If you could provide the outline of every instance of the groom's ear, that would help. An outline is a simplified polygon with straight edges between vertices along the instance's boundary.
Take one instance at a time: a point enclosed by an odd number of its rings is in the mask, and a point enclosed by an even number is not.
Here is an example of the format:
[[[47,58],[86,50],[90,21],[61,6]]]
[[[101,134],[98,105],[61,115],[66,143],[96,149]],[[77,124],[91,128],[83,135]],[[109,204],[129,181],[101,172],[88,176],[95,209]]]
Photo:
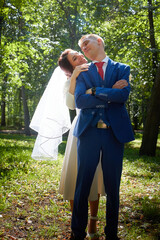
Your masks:
[[[102,40],[103,39],[99,38],[97,39],[98,45],[102,45]]]

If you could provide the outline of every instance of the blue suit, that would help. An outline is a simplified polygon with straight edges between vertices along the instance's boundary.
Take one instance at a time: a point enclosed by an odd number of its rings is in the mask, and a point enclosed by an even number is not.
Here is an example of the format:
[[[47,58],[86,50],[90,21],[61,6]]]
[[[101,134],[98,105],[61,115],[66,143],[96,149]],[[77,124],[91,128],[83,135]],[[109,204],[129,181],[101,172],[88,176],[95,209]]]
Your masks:
[[[92,62],[87,72],[82,72],[77,79],[75,94],[76,107],[81,109],[81,111],[74,130],[74,135],[78,138],[77,147],[78,167],[78,171],[72,219],[72,230],[77,238],[78,239],[84,239],[88,216],[88,196],[96,168],[101,158],[105,189],[107,196],[107,200],[106,223],[105,232],[108,239],[116,239],[118,222],[119,200],[119,191],[122,167],[124,143],[134,140],[134,137],[129,117],[125,107],[125,103],[128,98],[130,91],[129,77],[130,71],[130,67],[124,64],[118,63],[108,59],[108,63],[105,74],[104,80],[102,80],[95,65]],[[128,86],[122,89],[112,89],[112,87],[119,79],[124,79],[128,81]],[[96,127],[97,123],[100,119],[111,127],[108,129],[100,129]],[[86,90],[93,87],[96,87],[96,92],[95,97],[89,94],[85,94]]]

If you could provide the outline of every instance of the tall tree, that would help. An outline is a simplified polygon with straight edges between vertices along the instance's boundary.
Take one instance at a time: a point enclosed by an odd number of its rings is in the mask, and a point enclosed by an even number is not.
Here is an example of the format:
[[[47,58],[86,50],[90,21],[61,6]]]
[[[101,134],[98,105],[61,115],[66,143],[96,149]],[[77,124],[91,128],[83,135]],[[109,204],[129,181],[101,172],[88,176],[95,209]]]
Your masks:
[[[157,70],[157,72],[154,85],[153,88],[150,100],[150,103],[148,107],[148,111],[144,129],[143,137],[142,142],[140,149],[140,155],[142,155],[155,156],[156,152],[156,147],[159,129],[160,121],[160,78],[160,65]]]
[[[6,87],[7,77],[4,77],[2,85],[2,89],[1,104],[1,126],[6,126],[6,110],[5,112],[6,104]]]
[[[25,134],[27,135],[31,135],[29,126],[30,122],[30,120],[28,107],[25,91],[25,86],[22,85],[21,89],[22,97],[23,106],[24,112],[24,121],[25,125],[24,123],[25,129]]]
[[[1,104],[1,126],[5,126],[6,125],[5,110],[5,104],[6,106],[5,97],[5,90],[6,78],[4,76],[2,83],[1,82],[2,86],[3,91],[2,89]],[[3,20],[4,18],[2,13],[2,9],[4,6],[4,0],[0,5],[0,65],[1,67],[2,65],[2,39],[1,41],[2,32]],[[2,69],[0,66],[0,70],[2,70]]]
[[[160,89],[160,64],[158,68],[158,51],[155,39],[155,32],[154,28],[153,11],[154,9],[152,4],[152,0],[148,0],[148,12],[150,35],[150,43],[152,51],[152,62],[153,70],[152,68],[154,85],[153,87],[149,105],[145,124],[142,142],[139,153],[141,154],[139,155],[144,155],[155,156],[156,152],[156,147],[159,129],[160,121],[160,93],[159,95]]]

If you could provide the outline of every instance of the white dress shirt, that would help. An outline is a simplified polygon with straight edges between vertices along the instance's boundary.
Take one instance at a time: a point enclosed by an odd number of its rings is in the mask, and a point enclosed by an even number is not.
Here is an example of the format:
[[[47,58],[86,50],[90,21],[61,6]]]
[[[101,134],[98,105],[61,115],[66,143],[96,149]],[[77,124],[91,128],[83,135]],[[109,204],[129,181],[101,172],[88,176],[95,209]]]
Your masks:
[[[105,73],[108,63],[108,56],[107,56],[100,62],[104,62],[102,69],[103,69],[104,75],[105,77]],[[99,61],[93,61],[94,64]],[[98,67],[96,66],[97,67],[97,71],[98,71]]]

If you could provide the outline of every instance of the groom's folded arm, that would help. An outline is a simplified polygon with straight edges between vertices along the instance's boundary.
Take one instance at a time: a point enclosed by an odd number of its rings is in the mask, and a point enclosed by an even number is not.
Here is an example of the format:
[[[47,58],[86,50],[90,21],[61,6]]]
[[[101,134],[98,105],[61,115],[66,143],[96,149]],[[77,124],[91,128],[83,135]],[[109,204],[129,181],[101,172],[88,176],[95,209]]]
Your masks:
[[[129,76],[130,74],[130,67],[126,65],[124,65],[123,68],[123,70],[121,70],[121,74],[119,74],[119,79],[116,80],[124,79],[128,82],[128,86],[125,87],[121,89],[113,88],[107,88],[97,87],[96,90],[95,95],[97,98],[102,100],[106,102],[124,103],[126,102],[129,96],[130,90]]]
[[[86,94],[86,90],[87,90],[85,82],[82,80],[84,79],[78,78],[75,91],[75,99],[76,107],[80,109],[91,108],[103,108],[107,105],[106,104],[102,99],[96,98],[96,97],[89,94]]]
[[[75,97],[76,107],[81,109],[86,108],[96,108],[105,107],[109,104],[108,103],[114,102],[115,103],[125,103],[127,100],[129,96],[130,90],[129,78],[130,72],[130,67],[126,65],[125,64],[119,75],[119,79],[116,80],[124,79],[128,82],[128,86],[124,87],[123,89],[109,88],[99,87],[93,86],[91,87],[96,87],[95,96],[93,96],[90,94],[86,94],[86,90],[88,90],[88,89],[81,73],[77,79],[77,82],[75,92]]]
[[[126,102],[129,96],[130,90],[130,86],[128,86],[122,89],[107,88],[97,87],[96,90],[95,95],[97,99],[100,99],[106,102],[124,103]]]

